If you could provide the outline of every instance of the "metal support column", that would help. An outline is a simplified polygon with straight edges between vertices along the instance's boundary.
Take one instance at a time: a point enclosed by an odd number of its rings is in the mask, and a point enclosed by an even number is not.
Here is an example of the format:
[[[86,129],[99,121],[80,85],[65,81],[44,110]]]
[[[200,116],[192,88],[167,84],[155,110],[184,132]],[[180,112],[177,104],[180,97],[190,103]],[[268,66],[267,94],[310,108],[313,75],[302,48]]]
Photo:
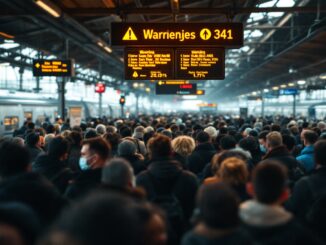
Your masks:
[[[20,78],[19,76],[19,91],[23,91],[23,79],[24,69],[25,68],[21,67],[19,69]]]
[[[58,110],[61,117],[64,122],[65,118],[65,85],[69,80],[69,78],[66,78],[62,77],[58,83],[59,90],[58,88],[59,96],[59,110]],[[65,58],[68,59],[69,55],[69,41],[70,40],[66,39],[64,44],[65,48]]]
[[[139,95],[140,94],[136,93],[136,116],[140,115],[139,114]]]
[[[295,119],[296,113],[296,94],[294,94],[293,97],[293,116]]]
[[[124,105],[121,105],[121,118],[124,118]]]
[[[103,117],[102,116],[102,93],[99,93],[99,110],[98,115],[99,113],[99,118]],[[99,64],[99,81],[97,82],[101,82],[102,78],[102,62],[100,59]]]
[[[265,102],[264,95],[262,91],[262,93],[261,108],[261,116],[264,117]]]

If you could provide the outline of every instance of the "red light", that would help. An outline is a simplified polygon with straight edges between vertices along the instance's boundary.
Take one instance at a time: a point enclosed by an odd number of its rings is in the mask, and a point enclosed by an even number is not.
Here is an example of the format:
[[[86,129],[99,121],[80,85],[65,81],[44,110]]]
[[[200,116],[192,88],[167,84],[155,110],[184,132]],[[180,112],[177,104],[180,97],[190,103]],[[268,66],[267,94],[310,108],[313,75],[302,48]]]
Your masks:
[[[179,88],[184,89],[192,89],[193,88],[192,84],[183,84],[179,86],[181,87]]]
[[[95,87],[95,92],[98,93],[104,93],[106,88],[104,83],[97,83]]]

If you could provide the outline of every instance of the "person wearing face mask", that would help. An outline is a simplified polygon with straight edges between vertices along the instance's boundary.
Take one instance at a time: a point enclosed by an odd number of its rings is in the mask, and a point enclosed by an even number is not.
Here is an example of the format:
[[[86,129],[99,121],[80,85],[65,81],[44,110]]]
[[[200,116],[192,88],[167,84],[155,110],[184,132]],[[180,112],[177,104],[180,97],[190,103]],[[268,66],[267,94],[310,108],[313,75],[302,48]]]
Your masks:
[[[79,162],[79,166],[81,170],[79,175],[72,181],[65,192],[65,196],[70,199],[74,199],[82,197],[94,189],[100,186],[101,181],[102,169],[108,161],[111,154],[111,150],[110,146],[104,139],[100,137],[93,138],[87,139],[82,142],[81,155]]]
[[[266,154],[267,152],[267,150],[266,137],[269,132],[270,131],[264,130],[266,131],[262,131],[258,136],[258,138],[260,150],[262,154]]]

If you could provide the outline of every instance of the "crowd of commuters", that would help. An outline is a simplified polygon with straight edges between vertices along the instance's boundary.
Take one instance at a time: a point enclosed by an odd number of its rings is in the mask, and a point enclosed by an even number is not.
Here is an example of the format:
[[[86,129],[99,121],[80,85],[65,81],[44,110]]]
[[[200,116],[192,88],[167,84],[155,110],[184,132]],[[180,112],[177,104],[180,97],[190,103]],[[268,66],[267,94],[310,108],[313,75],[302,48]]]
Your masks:
[[[156,115],[127,119],[119,118],[110,120],[94,119],[77,126],[70,127],[69,122],[45,123],[38,128],[30,119],[10,137],[0,137],[0,245],[62,245],[133,244],[154,245],[259,244],[326,244],[326,126],[324,121],[310,122],[304,119],[283,117],[247,118],[247,119],[208,115],[185,114]]]

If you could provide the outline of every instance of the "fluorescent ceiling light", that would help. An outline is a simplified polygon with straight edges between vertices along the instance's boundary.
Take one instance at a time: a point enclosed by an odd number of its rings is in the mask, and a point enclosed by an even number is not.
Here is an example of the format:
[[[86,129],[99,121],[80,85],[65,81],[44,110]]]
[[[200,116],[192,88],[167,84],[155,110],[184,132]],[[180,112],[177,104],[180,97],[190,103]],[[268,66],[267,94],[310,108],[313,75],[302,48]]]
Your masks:
[[[0,36],[8,39],[13,39],[14,37],[14,36],[4,32],[0,32]]]
[[[98,46],[103,47],[104,47],[103,43],[100,41],[97,42]]]
[[[326,75],[323,75],[319,76],[320,79],[325,80],[326,79]]]
[[[291,87],[295,86],[295,84],[293,83],[288,83],[288,86]]]
[[[54,17],[59,18],[61,15],[61,10],[56,6],[54,4],[47,0],[35,0],[35,3],[44,10],[50,14]]]
[[[271,89],[275,90],[279,90],[279,88],[280,87],[276,86]]]
[[[304,80],[299,80],[297,83],[297,84],[302,85],[306,84],[306,81]]]
[[[112,49],[109,47],[105,46],[104,48],[107,52],[112,53]]]
[[[269,89],[265,89],[263,90],[265,93],[269,92]]]
[[[287,86],[288,85],[284,84],[279,87],[283,88],[286,88]]]

